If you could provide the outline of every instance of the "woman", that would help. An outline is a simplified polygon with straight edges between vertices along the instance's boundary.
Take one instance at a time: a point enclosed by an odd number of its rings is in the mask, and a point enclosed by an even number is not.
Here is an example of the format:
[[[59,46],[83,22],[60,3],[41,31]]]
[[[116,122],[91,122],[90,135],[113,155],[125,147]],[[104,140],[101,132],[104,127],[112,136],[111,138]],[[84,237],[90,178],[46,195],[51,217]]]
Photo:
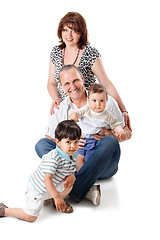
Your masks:
[[[51,109],[51,114],[55,113],[53,109],[55,107],[57,108],[60,103],[66,96],[65,92],[61,88],[59,80],[59,72],[63,65],[73,64],[79,68],[84,77],[84,84],[86,89],[88,90],[90,85],[94,84],[97,78],[100,83],[105,86],[109,94],[117,101],[119,106],[121,110],[124,115],[126,124],[131,131],[130,121],[128,113],[116,89],[112,83],[109,79],[106,74],[101,60],[101,56],[99,52],[93,47],[89,45],[88,39],[88,35],[87,28],[85,20],[79,13],[75,12],[69,12],[62,18],[59,24],[57,34],[60,41],[60,45],[53,48],[50,55],[49,75],[48,80],[48,85],[47,85],[49,93],[52,97],[53,101]]]

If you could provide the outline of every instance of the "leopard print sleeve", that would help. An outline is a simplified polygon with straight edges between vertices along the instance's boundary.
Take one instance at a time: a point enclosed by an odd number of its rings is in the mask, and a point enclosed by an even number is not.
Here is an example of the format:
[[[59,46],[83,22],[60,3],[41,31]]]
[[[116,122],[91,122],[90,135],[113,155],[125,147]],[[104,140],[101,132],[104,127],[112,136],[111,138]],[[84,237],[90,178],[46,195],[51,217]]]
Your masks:
[[[82,73],[84,77],[84,84],[86,89],[88,90],[90,86],[96,82],[96,77],[92,71],[92,66],[96,60],[100,57],[101,57],[101,55],[96,48],[93,47],[87,44],[83,52],[79,66],[79,68]]]

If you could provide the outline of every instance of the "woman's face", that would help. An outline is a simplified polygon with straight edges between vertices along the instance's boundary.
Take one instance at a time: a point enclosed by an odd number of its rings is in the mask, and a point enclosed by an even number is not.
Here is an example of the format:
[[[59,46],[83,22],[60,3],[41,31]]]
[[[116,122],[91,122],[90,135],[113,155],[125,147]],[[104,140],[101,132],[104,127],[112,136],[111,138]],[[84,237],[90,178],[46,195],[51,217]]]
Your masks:
[[[75,31],[73,27],[71,26],[73,25],[65,25],[62,31],[62,37],[63,41],[66,45],[67,46],[76,46],[79,41],[81,35],[79,34],[81,33],[75,32]]]

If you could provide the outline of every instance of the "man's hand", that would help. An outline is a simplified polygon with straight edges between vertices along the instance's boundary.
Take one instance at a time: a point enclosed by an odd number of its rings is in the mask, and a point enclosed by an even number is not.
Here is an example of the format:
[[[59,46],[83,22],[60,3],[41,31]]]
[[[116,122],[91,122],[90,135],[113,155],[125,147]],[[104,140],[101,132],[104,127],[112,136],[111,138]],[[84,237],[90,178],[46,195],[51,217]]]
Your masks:
[[[128,126],[129,129],[132,133],[132,130],[129,116],[127,112],[123,112],[123,113],[125,120],[125,125]]]
[[[62,181],[66,181],[64,182],[64,186],[65,188],[69,188],[73,187],[73,185],[75,181],[75,179],[76,179],[74,174],[72,174],[68,176]]]
[[[104,136],[106,136],[105,133],[104,129],[105,131],[105,127],[103,130],[104,131],[99,131],[98,133],[93,135],[93,138],[99,141],[101,141]],[[107,129],[106,128],[106,130],[107,130]],[[109,134],[108,133],[108,135],[109,135]]]
[[[50,110],[50,114],[53,115],[54,113],[54,107],[58,109],[59,109],[59,106],[61,101],[62,100],[58,99],[54,101],[53,100]]]
[[[124,133],[122,132],[123,133],[118,133],[116,134],[115,132],[115,137],[117,138],[119,142],[125,141],[125,131]]]
[[[117,138],[119,142],[122,142],[130,139],[132,135],[132,133],[130,129],[129,130],[128,126],[126,126],[123,128],[124,132],[124,138],[123,139],[121,138],[122,139]]]

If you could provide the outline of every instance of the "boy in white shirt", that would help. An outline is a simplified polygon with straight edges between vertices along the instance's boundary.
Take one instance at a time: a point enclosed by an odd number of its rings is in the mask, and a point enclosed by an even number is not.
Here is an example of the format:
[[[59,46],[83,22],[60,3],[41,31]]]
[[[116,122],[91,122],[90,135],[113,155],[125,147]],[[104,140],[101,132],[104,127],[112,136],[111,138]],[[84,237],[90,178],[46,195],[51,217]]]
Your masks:
[[[98,142],[97,140],[93,138],[93,135],[98,133],[104,127],[108,129],[111,129],[114,133],[120,140],[124,140],[125,135],[123,129],[117,119],[107,110],[106,109],[106,103],[108,98],[106,89],[103,85],[99,84],[93,84],[90,88],[88,92],[88,104],[81,108],[76,111],[75,111],[70,114],[69,118],[72,119],[77,122],[79,121],[79,118],[81,118],[81,124],[82,134],[86,141],[87,141],[83,149],[79,149],[78,152],[80,154],[77,159],[76,167],[78,171],[88,158],[93,153],[96,146],[97,146]]]
[[[75,179],[74,175],[76,168],[75,169],[76,162],[77,152],[79,145],[79,140],[81,136],[81,130],[79,126],[72,120],[64,120],[57,125],[55,132],[55,140],[57,145],[55,149],[50,151],[48,154],[43,155],[42,162],[37,168],[31,175],[28,182],[25,201],[25,208],[9,208],[1,202],[0,205],[0,217],[9,216],[16,217],[16,218],[30,222],[32,222],[36,220],[43,205],[45,199],[49,193],[54,200],[57,211],[61,211],[67,213],[73,212],[72,206],[66,203],[63,199],[71,192]],[[71,176],[72,180],[69,186],[64,182],[67,176]]]

